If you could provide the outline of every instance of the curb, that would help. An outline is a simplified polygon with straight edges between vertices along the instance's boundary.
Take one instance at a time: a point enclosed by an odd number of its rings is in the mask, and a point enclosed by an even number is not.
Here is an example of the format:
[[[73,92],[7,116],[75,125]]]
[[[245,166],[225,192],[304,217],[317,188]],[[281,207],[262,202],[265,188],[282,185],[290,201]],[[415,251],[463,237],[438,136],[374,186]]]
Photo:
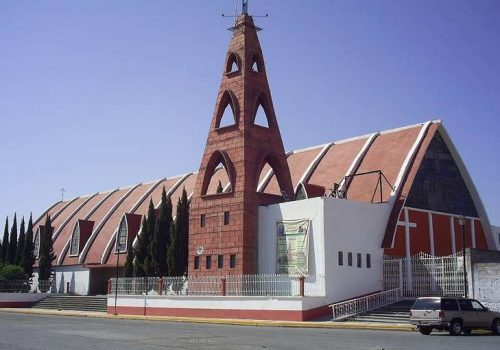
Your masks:
[[[5,313],[10,313],[40,315],[52,316],[85,317],[105,319],[136,320],[147,321],[159,321],[178,322],[208,324],[232,325],[245,326],[272,327],[305,328],[332,329],[347,329],[370,330],[395,331],[404,331],[409,332],[416,331],[416,327],[408,324],[371,323],[349,322],[335,322],[327,321],[323,322],[293,321],[246,320],[238,319],[193,318],[187,317],[155,316],[125,315],[114,315],[106,313],[73,311],[63,310],[38,309],[0,308],[0,312]]]

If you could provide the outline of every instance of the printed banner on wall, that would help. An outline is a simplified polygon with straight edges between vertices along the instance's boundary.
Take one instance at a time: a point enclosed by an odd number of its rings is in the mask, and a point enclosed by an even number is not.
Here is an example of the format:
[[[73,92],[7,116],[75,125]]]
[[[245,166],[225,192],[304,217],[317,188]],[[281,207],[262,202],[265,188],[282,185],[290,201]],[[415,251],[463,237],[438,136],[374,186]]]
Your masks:
[[[281,221],[277,223],[277,274],[299,275],[300,276],[308,274],[308,247],[310,219],[301,219],[299,220]]]

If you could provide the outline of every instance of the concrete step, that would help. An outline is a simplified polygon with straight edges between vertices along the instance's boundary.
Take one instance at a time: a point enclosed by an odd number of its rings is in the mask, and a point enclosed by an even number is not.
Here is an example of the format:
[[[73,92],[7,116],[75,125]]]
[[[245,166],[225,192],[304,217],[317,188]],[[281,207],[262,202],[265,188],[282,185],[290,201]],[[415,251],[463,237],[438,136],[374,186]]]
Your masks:
[[[88,311],[93,311],[106,312],[107,308],[107,297],[82,296],[48,295],[48,297],[36,303],[31,307],[35,308],[50,309],[65,310]]]

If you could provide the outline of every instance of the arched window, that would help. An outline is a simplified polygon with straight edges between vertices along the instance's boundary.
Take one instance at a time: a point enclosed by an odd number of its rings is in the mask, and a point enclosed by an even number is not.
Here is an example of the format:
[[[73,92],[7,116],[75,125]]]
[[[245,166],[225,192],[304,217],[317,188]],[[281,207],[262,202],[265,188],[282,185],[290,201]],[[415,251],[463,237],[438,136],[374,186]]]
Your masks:
[[[128,228],[126,218],[127,217],[123,216],[122,220],[121,220],[117,235],[117,237],[115,247],[115,252],[123,252],[127,251],[128,232]]]
[[[38,227],[36,233],[35,232],[34,243],[34,255],[37,260],[39,256],[40,244],[40,227]]]
[[[236,73],[240,72],[241,68],[241,61],[239,57],[236,53],[230,53],[227,60],[226,67],[226,74]]]
[[[78,222],[77,222],[73,231],[70,248],[70,256],[77,256],[79,253],[80,233],[80,228]]]
[[[228,91],[225,91],[219,102],[219,107],[217,113],[216,123],[215,127],[216,129],[228,126],[231,126],[236,124],[238,120],[237,115],[238,117],[238,107],[236,98],[233,94]]]

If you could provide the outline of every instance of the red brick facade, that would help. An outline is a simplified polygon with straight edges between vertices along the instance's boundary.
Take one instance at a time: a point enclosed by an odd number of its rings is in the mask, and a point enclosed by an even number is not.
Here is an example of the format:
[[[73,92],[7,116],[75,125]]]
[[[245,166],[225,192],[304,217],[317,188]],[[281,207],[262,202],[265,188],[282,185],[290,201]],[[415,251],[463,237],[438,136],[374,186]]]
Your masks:
[[[264,62],[254,23],[250,16],[243,14],[238,18],[226,58],[225,68],[205,149],[197,179],[190,208],[189,260],[189,275],[250,274],[257,272],[258,245],[257,206],[283,201],[282,196],[271,195],[257,192],[259,177],[264,164],[270,164],[277,177],[280,189],[292,197],[294,193],[287,161],[273,106],[265,70]],[[212,176],[221,163],[228,175],[230,186],[222,193],[212,193],[208,191]],[[255,124],[255,116],[260,105],[266,113],[269,128]],[[230,108],[234,116],[234,125],[221,126],[221,119],[226,108]],[[207,256],[210,261],[212,266],[207,266]]]

